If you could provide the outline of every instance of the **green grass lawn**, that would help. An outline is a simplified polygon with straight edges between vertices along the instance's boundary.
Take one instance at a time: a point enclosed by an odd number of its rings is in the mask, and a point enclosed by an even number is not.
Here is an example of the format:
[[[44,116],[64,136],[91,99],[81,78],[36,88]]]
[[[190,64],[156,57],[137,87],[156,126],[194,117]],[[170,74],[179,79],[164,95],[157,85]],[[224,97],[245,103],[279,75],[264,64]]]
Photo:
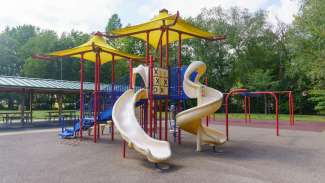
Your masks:
[[[48,117],[48,112],[50,111],[54,111],[58,112],[58,110],[34,110],[33,113],[33,119],[47,119]],[[74,111],[72,110],[64,110],[65,112],[70,111]],[[79,115],[79,111],[78,112],[77,110],[76,115]]]
[[[56,112],[59,110],[33,110],[33,119],[48,119],[48,112],[51,111],[56,111]],[[6,112],[20,112],[17,110],[0,110],[0,114]],[[76,114],[79,115],[79,111],[78,110]],[[63,110],[66,111],[73,111],[71,110]]]
[[[325,116],[323,115],[295,115],[295,121],[299,121],[310,122],[310,121],[317,122],[325,122]],[[47,119],[48,117],[48,112],[51,111],[58,111],[56,110],[33,110],[33,119]],[[251,114],[251,118],[255,120],[275,120],[275,115],[273,114],[266,114],[268,115],[262,114]],[[229,118],[234,119],[244,119],[245,117],[243,113],[230,113],[229,116]],[[215,117],[218,119],[224,120],[225,118],[225,114],[223,113],[215,113]],[[287,114],[279,114],[279,119],[289,121],[289,115]],[[18,110],[12,111],[4,110],[0,110],[0,115],[2,111],[3,112],[19,112]],[[162,117],[164,118],[164,113],[162,113]],[[79,111],[75,114],[79,115]],[[68,111],[70,110],[66,110],[64,111]]]
[[[325,116],[319,115],[294,115],[295,121],[300,121],[309,122],[313,121],[314,122],[325,122]],[[262,114],[251,114],[251,119],[260,120],[275,120],[275,115],[273,114],[266,114],[268,115]],[[229,118],[234,119],[245,119],[245,115],[242,113],[230,113],[229,116]],[[287,114],[279,114],[279,120],[284,120],[289,121],[289,115]],[[225,114],[223,113],[215,113],[215,117],[218,119],[225,119]]]
[[[325,124],[325,116],[323,115],[294,115],[295,121],[312,122],[324,122]],[[258,120],[275,120],[275,114],[267,114],[269,115],[261,114],[251,114],[251,119]],[[244,113],[230,113],[229,116],[230,119],[245,119]],[[279,120],[289,121],[289,115],[287,114],[279,114]],[[225,113],[215,113],[215,115],[216,119],[223,120],[225,120]],[[164,111],[162,114],[162,118],[164,119]],[[212,115],[211,116],[212,118]]]

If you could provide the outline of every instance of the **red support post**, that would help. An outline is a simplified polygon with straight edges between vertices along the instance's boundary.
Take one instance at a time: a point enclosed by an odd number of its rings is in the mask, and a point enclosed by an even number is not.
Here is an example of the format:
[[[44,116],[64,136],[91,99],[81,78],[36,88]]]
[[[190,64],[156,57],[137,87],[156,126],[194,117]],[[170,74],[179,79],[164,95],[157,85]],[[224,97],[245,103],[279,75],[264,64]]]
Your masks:
[[[289,91],[288,97],[289,99],[289,105],[290,119],[290,125],[293,126],[294,126],[294,106],[293,102],[294,102],[293,98],[292,91]]]
[[[289,92],[289,106],[290,104],[289,108],[290,112],[290,117],[291,121],[290,122],[293,127],[294,122],[293,119],[293,101],[292,94],[293,93]]]
[[[133,89],[133,64],[131,58],[129,61],[129,75],[130,73],[129,77],[130,81],[129,82],[129,88],[132,89]]]
[[[178,111],[176,112],[181,112],[181,107],[182,103],[180,99],[181,95],[181,69],[182,63],[181,56],[182,40],[182,35],[183,34],[179,33],[179,38],[178,42],[179,40],[178,51],[178,98],[179,96],[178,101]],[[178,128],[178,144],[181,144],[181,130],[182,129]]]
[[[145,105],[144,103],[142,106],[142,123],[144,131],[147,133],[145,123],[145,107],[144,109]]]
[[[143,109],[142,107],[143,111],[143,114],[142,112],[143,118],[143,127],[145,132],[148,133],[148,131],[147,128],[148,130],[147,121],[148,117],[146,115],[146,109],[147,111],[146,106],[146,101],[148,100],[146,100],[143,105]]]
[[[149,61],[149,47],[150,35],[150,31],[146,31],[146,57],[145,64],[148,65]],[[149,123],[147,122],[149,122],[148,117],[148,100],[147,98],[145,105],[146,107],[144,117],[145,115],[145,130],[148,134],[148,127]],[[149,83],[150,81],[150,75],[149,77]],[[151,119],[150,120],[151,122]]]
[[[122,147],[122,157],[125,158],[126,156],[126,144],[125,140],[123,140]]]
[[[244,110],[245,120],[245,124],[247,124],[247,96],[244,96]]]
[[[289,99],[291,107],[290,113],[291,111],[291,119],[292,117],[291,122],[293,127],[294,125],[294,98],[292,92],[291,90],[289,93]]]
[[[145,128],[145,131],[148,135],[149,131],[149,124],[148,109],[149,106],[148,105],[148,100],[145,100],[144,109],[144,118],[145,126],[144,124]]]
[[[94,112],[93,116],[94,118],[94,143],[98,142],[97,141],[97,104],[98,100],[97,102],[98,88],[98,68],[99,58],[99,54],[100,53],[96,52],[96,56],[95,69],[95,81],[94,98],[94,104],[93,108]]]
[[[162,44],[162,40],[160,40],[159,45],[159,63],[160,67],[163,67],[163,53]]]
[[[145,127],[144,124],[145,126],[144,117],[144,104],[142,104],[141,107],[141,117],[142,127],[145,131]]]
[[[145,64],[147,65],[149,61],[149,40],[150,42],[149,37],[150,32],[147,31],[146,34],[146,57]]]
[[[111,77],[112,95],[113,101],[115,101],[115,96],[116,98],[115,93],[115,56],[113,53],[112,58],[112,68]],[[114,122],[112,119],[111,130],[111,140],[114,141]]]
[[[154,129],[154,137],[156,137],[157,131],[157,101],[155,100],[153,100],[154,105],[153,110],[153,115]]]
[[[292,113],[291,108],[291,99],[290,92],[286,93],[288,94],[288,102],[289,116],[290,126],[292,126],[292,115],[291,111]]]
[[[228,114],[228,105],[229,93],[228,93],[225,98],[225,112],[226,118],[225,116],[226,124],[226,136],[228,142],[229,139],[229,129]]]
[[[165,95],[165,141],[168,141],[168,113],[169,99],[168,97],[169,93],[166,97]],[[166,60],[165,64],[167,69],[170,69],[168,68],[169,64],[169,54],[168,52],[169,48],[168,50],[169,38],[169,32],[167,28],[166,30],[166,39],[165,54]]]
[[[210,115],[206,116],[206,126],[209,126],[209,116]],[[205,81],[205,85],[208,86],[208,78],[206,76]]]
[[[145,127],[144,124],[145,126],[144,115],[144,105],[145,104],[141,105],[141,116],[142,120],[141,118],[142,124],[142,126],[145,131]]]
[[[98,110],[97,108],[97,114],[96,118],[97,118],[99,114],[102,109],[101,106],[101,102],[100,97],[101,99],[100,93],[101,95],[100,89],[101,91],[100,87],[100,83],[102,82],[100,82],[101,66],[101,62],[100,53],[98,56],[99,63],[98,61],[98,84],[97,82],[98,87],[98,91],[99,95],[97,93],[97,99],[98,101],[97,106]],[[100,126],[101,125],[97,124],[97,137],[99,140],[100,136]]]
[[[143,129],[143,120],[142,116],[143,118],[142,113],[142,105],[139,106],[140,120],[140,124]]]
[[[84,106],[83,89],[84,72],[84,54],[81,54],[80,63],[80,114],[79,121],[80,129],[79,131],[80,141],[82,140],[83,130],[82,131],[83,127],[83,118]]]
[[[162,101],[160,98],[159,105],[159,140],[163,139],[162,138]]]
[[[276,108],[276,135],[279,136],[279,124],[278,109],[278,99],[277,95],[272,92],[272,94],[275,98]]]
[[[292,117],[293,127],[295,125],[295,121],[294,110],[294,105],[295,107],[294,102],[294,97],[292,93],[291,95],[292,101],[291,99],[292,103]]]
[[[249,123],[251,123],[251,112],[250,99],[250,95],[248,98],[248,113],[249,117],[248,115],[249,119]]]
[[[160,96],[159,103],[159,140],[163,139],[162,138],[162,100]],[[162,47],[162,38],[159,43],[160,43],[159,45],[160,55],[159,53],[160,64],[161,69],[162,67],[163,55],[161,54],[163,54],[162,50],[163,52]]]
[[[150,55],[149,73],[149,81],[150,85],[149,90],[149,120],[150,126],[149,133],[152,138],[153,125],[152,122],[152,117],[154,116],[152,116],[153,100],[153,57],[154,56]]]

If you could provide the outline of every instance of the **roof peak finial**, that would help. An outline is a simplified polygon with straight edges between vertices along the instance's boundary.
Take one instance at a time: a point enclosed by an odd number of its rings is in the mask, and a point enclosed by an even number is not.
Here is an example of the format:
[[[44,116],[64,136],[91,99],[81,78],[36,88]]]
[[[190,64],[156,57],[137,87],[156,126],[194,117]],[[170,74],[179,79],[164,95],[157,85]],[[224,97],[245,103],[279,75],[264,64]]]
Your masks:
[[[95,33],[94,34],[94,35],[99,36],[103,36],[103,33],[102,33],[98,31]]]
[[[167,13],[168,15],[168,10],[164,8],[160,10],[159,13]]]

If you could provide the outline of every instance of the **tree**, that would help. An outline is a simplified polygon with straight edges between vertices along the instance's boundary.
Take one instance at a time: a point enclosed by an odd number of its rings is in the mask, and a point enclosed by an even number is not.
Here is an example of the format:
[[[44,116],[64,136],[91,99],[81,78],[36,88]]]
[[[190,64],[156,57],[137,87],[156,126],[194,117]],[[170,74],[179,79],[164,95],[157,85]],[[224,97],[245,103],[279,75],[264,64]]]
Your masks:
[[[108,33],[116,29],[118,29],[122,27],[121,21],[118,15],[119,14],[113,14],[109,19],[105,29]]]
[[[309,100],[316,103],[314,109],[320,113],[325,111],[325,90],[312,90],[311,92],[310,90],[310,95]]]
[[[299,14],[295,18],[292,29],[290,31],[291,40],[290,45],[293,52],[295,65],[296,64],[301,67],[307,75],[313,82],[312,85],[325,88],[325,72],[324,74],[325,66],[325,34],[324,30],[325,24],[325,5],[323,1],[319,0],[303,0],[301,6]]]
[[[214,7],[210,9],[205,9],[195,18],[189,18],[188,21],[204,29],[219,35],[226,35],[226,40],[222,42],[214,42],[199,40],[188,41],[189,46],[193,48],[193,59],[199,59],[207,63],[208,68],[214,68],[208,70],[208,75],[213,78],[212,86],[219,88],[224,91],[228,91],[236,81],[240,81],[245,86],[249,85],[249,81],[250,74],[262,69],[268,68],[270,75],[279,75],[279,48],[277,44],[278,37],[274,33],[270,24],[266,22],[267,13],[263,11],[259,11],[252,13],[245,9],[240,9],[236,7],[225,10],[220,7]],[[275,77],[271,77],[275,81],[282,78]]]
[[[53,31],[43,31],[36,36],[30,39],[21,49],[22,54],[28,56],[25,63],[23,67],[23,75],[28,77],[47,78],[57,79],[56,74],[57,67],[55,62],[41,61],[37,60],[33,60],[31,57],[32,54],[37,53],[48,53],[54,50],[56,46],[58,41],[57,34]]]
[[[112,32],[114,30],[118,29],[122,27],[121,21],[118,15],[119,14],[113,14],[109,19],[108,21],[105,29],[108,34]],[[119,40],[115,39],[108,39],[109,44],[116,48],[119,48],[121,46]]]
[[[18,75],[20,74],[20,70],[21,64],[23,61],[19,56],[17,53],[18,42],[7,34],[1,34],[0,37],[0,71],[1,75],[7,75],[11,76]]]
[[[289,37],[287,44],[292,55],[292,62],[288,67],[292,73],[289,74],[295,75],[296,79],[299,84],[300,89],[299,93],[309,90],[316,90],[325,88],[325,37],[324,29],[325,25],[325,3],[321,0],[302,0],[300,10],[293,23],[292,27],[290,28],[288,33]],[[320,98],[314,101],[313,97],[315,96],[311,95],[309,101],[312,101],[316,103],[315,108],[317,110],[319,105],[325,102]],[[303,105],[301,108],[303,111]]]
[[[23,45],[36,35],[38,33],[39,29],[31,25],[22,25],[24,26],[19,26],[12,28],[7,27],[4,32],[3,31],[0,35],[0,71],[2,75],[20,75],[21,73],[22,67],[26,58],[26,56],[22,53],[21,49]]]

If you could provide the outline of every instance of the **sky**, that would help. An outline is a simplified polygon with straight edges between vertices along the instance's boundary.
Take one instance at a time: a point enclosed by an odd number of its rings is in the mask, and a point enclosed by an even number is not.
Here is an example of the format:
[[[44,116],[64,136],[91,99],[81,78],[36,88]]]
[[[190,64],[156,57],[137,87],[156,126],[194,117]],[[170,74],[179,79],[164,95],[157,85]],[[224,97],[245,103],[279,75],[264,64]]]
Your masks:
[[[251,11],[262,9],[268,11],[268,21],[275,24],[277,19],[287,23],[291,23],[293,19],[293,15],[297,13],[298,9],[298,0],[2,0],[0,8],[0,31],[4,30],[6,26],[15,26],[25,24],[31,24],[39,27],[43,29],[47,29],[54,30],[59,33],[66,32],[70,32],[72,29],[89,33],[100,31],[104,31],[105,26],[109,18],[112,14],[116,13],[120,16],[123,25],[131,24],[135,25],[149,20],[163,8],[168,9],[170,13],[174,14],[178,10],[181,16],[187,17],[191,16],[193,17],[199,14],[202,8],[207,8],[215,6],[220,6],[224,8],[228,8],[233,6],[237,6],[241,8],[246,8]]]

